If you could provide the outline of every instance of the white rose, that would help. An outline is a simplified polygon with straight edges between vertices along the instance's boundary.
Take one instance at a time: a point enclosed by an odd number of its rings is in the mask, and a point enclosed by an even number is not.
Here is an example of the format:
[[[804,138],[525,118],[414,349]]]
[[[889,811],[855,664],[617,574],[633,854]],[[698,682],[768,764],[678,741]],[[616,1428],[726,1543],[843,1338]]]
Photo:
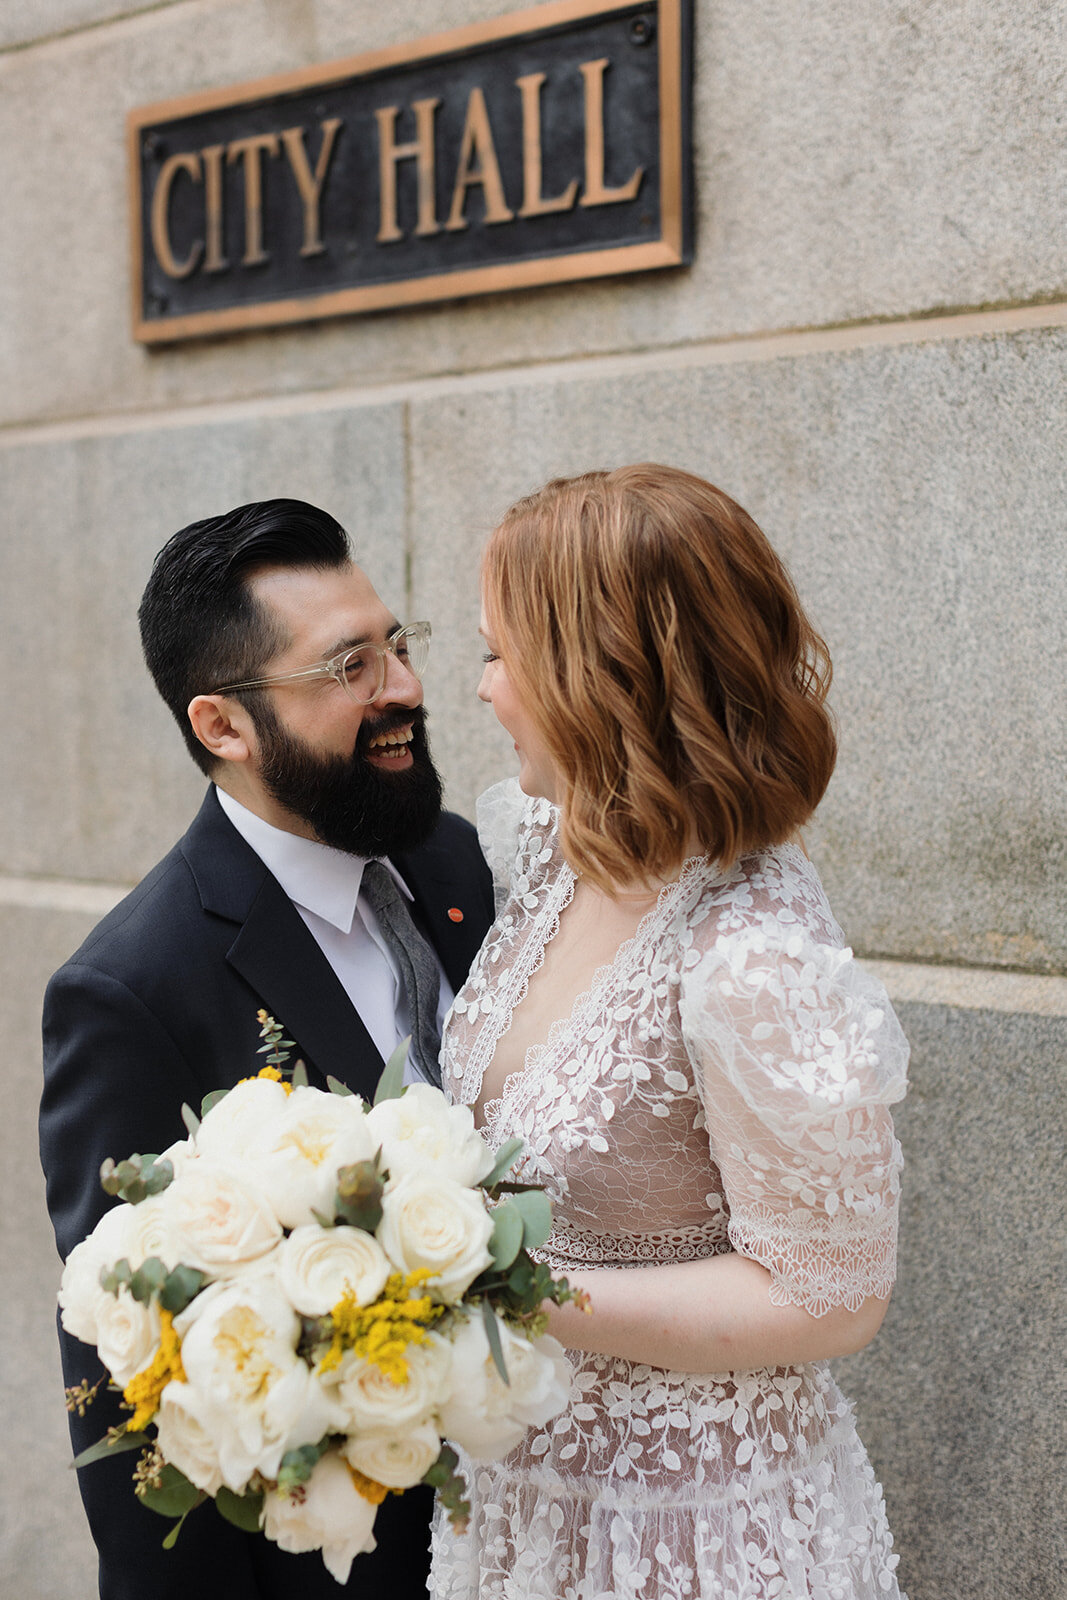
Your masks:
[[[213,1159],[202,1158],[190,1164],[160,1198],[167,1203],[174,1244],[180,1260],[215,1277],[236,1266],[260,1259],[276,1246],[283,1233],[265,1191],[244,1169],[224,1167]]]
[[[323,1560],[332,1577],[341,1585],[347,1582],[353,1560],[358,1554],[375,1549],[373,1530],[377,1508],[358,1494],[346,1463],[336,1451],[328,1451],[318,1462],[309,1480],[298,1497],[276,1492],[267,1494],[264,1510],[263,1532],[286,1552],[295,1554],[321,1549]]]
[[[179,1263],[178,1244],[172,1225],[172,1210],[168,1199],[169,1189],[136,1204],[125,1206],[124,1248],[121,1253],[128,1259],[131,1267],[135,1269],[152,1256],[162,1260],[169,1270]]]
[[[195,1143],[190,1137],[175,1142],[159,1154],[158,1161],[168,1160],[171,1164],[175,1178],[183,1172],[190,1161],[195,1159],[197,1152]]]
[[[239,1494],[255,1469],[270,1479],[276,1477],[282,1456],[290,1449],[318,1441],[336,1425],[337,1417],[327,1395],[295,1350],[300,1330],[299,1319],[267,1273],[209,1286],[174,1321],[182,1340],[182,1362],[190,1388],[198,1393],[197,1419],[216,1445],[222,1481]]]
[[[472,1186],[489,1173],[495,1160],[487,1143],[475,1128],[473,1114],[469,1107],[450,1105],[440,1090],[424,1082],[411,1085],[401,1097],[379,1103],[366,1115],[374,1140],[383,1146],[383,1163],[395,1180],[411,1172],[447,1178],[463,1186]]]
[[[270,1079],[254,1078],[237,1083],[205,1115],[195,1136],[196,1149],[199,1154],[218,1158],[228,1163],[239,1161],[255,1161],[264,1147],[270,1143],[272,1131],[283,1113],[289,1096],[281,1083]]]
[[[221,1429],[220,1419],[211,1413],[211,1409],[204,1397],[187,1383],[172,1381],[163,1389],[155,1419],[159,1447],[166,1460],[183,1473],[197,1487],[213,1497],[224,1482],[215,1440]]]
[[[347,1289],[353,1292],[361,1305],[368,1305],[381,1293],[391,1268],[382,1248],[370,1233],[346,1225],[328,1228],[313,1222],[296,1228],[279,1248],[276,1265],[278,1284],[297,1311],[307,1316],[323,1316],[333,1309]]]
[[[96,1344],[99,1313],[113,1297],[100,1286],[101,1271],[111,1267],[126,1254],[126,1214],[131,1208],[121,1202],[104,1214],[91,1234],[71,1251],[64,1266],[58,1297],[63,1327],[75,1337],[89,1344]]]
[[[280,1114],[272,1120],[269,1138],[265,1139],[256,1156],[257,1175],[269,1193],[278,1219],[287,1229],[314,1222],[314,1211],[331,1216],[338,1168],[372,1158],[376,1150],[361,1102],[356,1096],[340,1096],[306,1087],[293,1090]]]
[[[435,1275],[425,1286],[435,1299],[450,1303],[458,1300],[491,1259],[488,1244],[493,1225],[480,1193],[437,1175],[423,1176],[413,1172],[388,1188],[383,1200],[383,1217],[376,1234],[390,1260],[407,1273],[424,1267]]]
[[[450,1354],[447,1342],[438,1335],[429,1334],[423,1342],[409,1344],[404,1354],[408,1367],[407,1381],[397,1384],[377,1366],[350,1351],[346,1352],[337,1368],[323,1375],[322,1380],[343,1419],[342,1426],[345,1432],[362,1430],[392,1432],[422,1423],[440,1406],[449,1392],[450,1374]]]
[[[566,1407],[570,1395],[571,1369],[559,1343],[549,1336],[532,1343],[500,1323],[502,1348],[510,1382],[505,1386],[494,1363],[481,1318],[466,1317],[456,1323],[452,1339],[452,1384],[450,1400],[440,1409],[438,1420],[442,1433],[478,1460],[498,1459],[517,1446],[531,1425],[540,1425]]]
[[[427,1421],[404,1431],[385,1433],[360,1433],[348,1439],[343,1447],[345,1458],[362,1474],[387,1487],[402,1489],[418,1484],[439,1456],[441,1443],[439,1435],[431,1422]]]
[[[122,1288],[117,1295],[106,1294],[98,1311],[96,1344],[100,1358],[117,1384],[124,1388],[133,1376],[149,1364],[158,1349],[160,1334],[159,1306],[154,1300],[148,1307],[133,1299],[127,1289]]]

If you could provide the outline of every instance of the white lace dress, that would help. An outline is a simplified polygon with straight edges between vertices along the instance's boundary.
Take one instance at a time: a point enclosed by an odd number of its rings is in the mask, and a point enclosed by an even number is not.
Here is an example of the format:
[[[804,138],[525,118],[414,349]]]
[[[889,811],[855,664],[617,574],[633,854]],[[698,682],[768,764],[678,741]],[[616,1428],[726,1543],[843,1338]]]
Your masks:
[[[492,1143],[521,1134],[530,1153],[522,1175],[545,1185],[553,1201],[555,1226],[543,1256],[562,1271],[693,1260],[736,1249],[767,1267],[775,1303],[798,1303],[815,1314],[889,1291],[893,1278],[901,1156],[887,1107],[904,1095],[907,1046],[881,986],[857,966],[843,943],[814,869],[800,850],[787,845],[743,860],[729,873],[698,857],[688,861],[634,935],[485,1111]],[[570,1409],[497,1464],[465,1463],[473,1508],[470,1531],[458,1538],[438,1516],[430,1593],[447,1600],[900,1600],[882,1496],[845,1401],[824,1365],[695,1375],[574,1351],[575,1391]],[[445,1027],[444,1083],[454,1101],[475,1103],[488,1064],[573,892],[575,879],[558,850],[555,809],[506,783],[482,798],[479,831],[501,889],[499,914]]]

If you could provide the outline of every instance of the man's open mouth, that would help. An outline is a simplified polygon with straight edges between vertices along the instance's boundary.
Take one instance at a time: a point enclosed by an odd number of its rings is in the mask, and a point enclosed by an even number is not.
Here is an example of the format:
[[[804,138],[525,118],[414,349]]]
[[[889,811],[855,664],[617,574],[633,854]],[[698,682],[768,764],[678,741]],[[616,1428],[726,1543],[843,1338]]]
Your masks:
[[[404,755],[413,737],[413,724],[409,724],[378,734],[367,742],[367,752],[379,758],[396,759]]]

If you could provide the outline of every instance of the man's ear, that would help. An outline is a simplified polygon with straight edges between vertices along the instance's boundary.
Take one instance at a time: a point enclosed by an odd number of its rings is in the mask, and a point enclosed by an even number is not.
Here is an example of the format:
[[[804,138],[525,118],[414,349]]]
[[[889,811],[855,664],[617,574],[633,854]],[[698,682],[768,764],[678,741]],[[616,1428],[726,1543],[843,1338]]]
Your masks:
[[[214,759],[244,764],[252,757],[254,736],[252,721],[247,711],[239,702],[224,695],[199,695],[190,702],[187,711],[190,723],[197,738]]]

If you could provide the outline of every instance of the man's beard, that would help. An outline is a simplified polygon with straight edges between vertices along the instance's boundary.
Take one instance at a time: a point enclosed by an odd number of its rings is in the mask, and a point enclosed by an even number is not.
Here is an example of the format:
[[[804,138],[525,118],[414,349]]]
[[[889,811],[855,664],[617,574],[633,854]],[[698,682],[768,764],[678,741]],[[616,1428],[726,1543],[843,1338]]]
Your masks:
[[[423,707],[392,711],[362,722],[352,756],[322,755],[283,727],[269,705],[255,718],[262,751],[259,775],[272,798],[310,825],[318,839],[333,848],[364,857],[377,857],[407,851],[424,842],[433,831],[441,814],[442,785],[428,748]],[[409,748],[414,765],[394,773],[374,765],[365,754],[373,737],[409,724],[413,727]]]

